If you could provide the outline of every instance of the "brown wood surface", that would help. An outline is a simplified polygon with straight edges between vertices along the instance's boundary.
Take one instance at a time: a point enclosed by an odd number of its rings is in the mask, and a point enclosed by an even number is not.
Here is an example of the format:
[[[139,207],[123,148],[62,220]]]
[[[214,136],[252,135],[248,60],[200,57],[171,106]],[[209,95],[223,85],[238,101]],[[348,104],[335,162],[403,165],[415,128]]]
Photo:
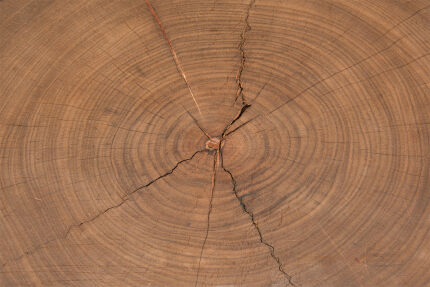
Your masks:
[[[280,286],[325,287],[430,286],[430,0],[254,0],[249,1],[207,0],[1,0],[0,11],[0,286]]]

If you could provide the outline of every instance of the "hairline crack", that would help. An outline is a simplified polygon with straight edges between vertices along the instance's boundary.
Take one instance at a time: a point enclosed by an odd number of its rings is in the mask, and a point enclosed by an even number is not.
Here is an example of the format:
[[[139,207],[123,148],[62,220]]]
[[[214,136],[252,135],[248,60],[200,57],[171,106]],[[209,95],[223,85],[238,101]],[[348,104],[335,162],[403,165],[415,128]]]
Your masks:
[[[210,227],[210,216],[212,211],[214,194],[216,177],[216,173],[219,155],[220,153],[220,148],[219,146],[214,156],[214,160],[212,177],[211,186],[211,197],[210,197],[208,210],[207,217],[207,224],[205,237],[201,248],[198,264],[198,266],[195,283],[195,287],[199,284],[198,283],[200,272],[201,261],[209,233]]]

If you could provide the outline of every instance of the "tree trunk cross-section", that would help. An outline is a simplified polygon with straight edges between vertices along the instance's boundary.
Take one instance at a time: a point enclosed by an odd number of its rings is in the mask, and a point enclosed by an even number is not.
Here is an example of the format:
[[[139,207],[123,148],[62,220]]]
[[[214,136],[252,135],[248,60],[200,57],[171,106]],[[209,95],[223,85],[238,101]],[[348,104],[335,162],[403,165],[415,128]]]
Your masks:
[[[188,0],[0,0],[0,286],[180,286],[411,287],[430,286],[430,0]]]

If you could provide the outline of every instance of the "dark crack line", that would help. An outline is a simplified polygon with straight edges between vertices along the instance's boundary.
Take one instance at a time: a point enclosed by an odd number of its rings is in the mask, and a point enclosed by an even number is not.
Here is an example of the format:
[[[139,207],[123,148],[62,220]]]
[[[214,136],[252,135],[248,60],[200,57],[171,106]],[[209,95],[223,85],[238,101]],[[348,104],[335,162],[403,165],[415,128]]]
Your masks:
[[[241,54],[241,63],[236,80],[238,88],[235,100],[235,104],[240,95],[242,101],[240,110],[228,125],[224,129],[221,135],[222,141],[229,135],[253,120],[253,118],[243,123],[231,131],[227,133],[228,129],[237,121],[238,121],[245,112],[245,111],[252,106],[246,102],[243,94],[242,75],[245,66],[246,56],[244,46],[246,39],[246,33],[252,28],[249,24],[249,17],[250,11],[255,4],[255,0],[251,0],[248,6],[247,13],[245,19],[245,28],[241,35],[241,41],[239,45],[239,49]],[[264,239],[260,229],[254,218],[254,214],[248,210],[242,198],[238,194],[236,188],[236,181],[231,172],[224,167],[223,162],[221,144],[220,145],[215,156],[219,156],[222,169],[227,173],[228,173],[232,181],[233,187],[233,192],[236,198],[239,202],[242,209],[249,217],[259,236],[259,241],[269,248],[271,257],[275,260],[278,266],[278,270],[287,278],[289,285],[296,286],[292,281],[292,277],[283,269],[282,264],[279,258],[275,253],[275,248]],[[212,208],[213,188],[208,215],[208,223],[206,235],[201,251],[199,262],[196,282],[194,286],[197,286],[200,269],[200,264],[205,244],[208,236],[209,228],[209,218]],[[212,188],[214,187],[215,181],[216,159],[214,161],[214,171],[213,184]],[[259,92],[254,99],[254,102],[265,87],[267,83],[266,83]]]
[[[257,116],[246,121],[241,124],[234,129],[229,132],[225,134],[225,137],[233,133],[241,128],[245,126],[249,123],[253,121],[254,119],[259,117],[261,115],[257,115]]]
[[[284,102],[266,114],[270,115],[289,103],[296,100],[308,91],[334,77],[339,74],[340,74],[365,62],[370,59],[375,57],[390,49],[407,36],[407,35],[391,42],[387,47],[377,51],[370,55],[342,69],[337,71],[322,79],[312,84]],[[428,5],[418,10],[385,32],[378,40],[384,37],[398,26],[417,15],[424,10],[430,8],[430,5]],[[253,121],[261,115],[257,115],[246,122],[246,124]],[[232,131],[227,134],[227,135],[240,128],[241,126]],[[243,49],[243,43],[240,47],[240,49]],[[246,21],[249,16],[249,12],[246,19]],[[241,84],[238,88],[242,88]],[[250,3],[255,2],[254,0]]]
[[[9,260],[2,264],[1,270],[2,269],[12,262],[18,261],[28,255],[32,254],[53,242],[58,240],[67,238],[72,229],[76,228],[80,228],[82,226],[86,224],[94,221],[108,212],[121,206],[129,200],[131,195],[132,195],[143,189],[148,187],[159,180],[166,177],[171,174],[183,163],[191,160],[199,153],[206,151],[207,150],[199,150],[194,153],[188,158],[179,161],[172,169],[156,178],[126,194],[125,196],[121,197],[122,201],[100,212],[91,218],[82,222],[78,224],[71,225],[67,230],[63,236],[52,239],[38,245],[30,250],[25,251],[23,254],[13,259]]]
[[[236,77],[237,89],[236,95],[234,103],[236,103],[239,97],[241,98],[241,108],[234,118],[224,129],[221,135],[222,138],[224,138],[228,129],[236,122],[251,105],[246,102],[243,91],[244,90],[242,82],[242,75],[245,67],[246,59],[246,55],[244,47],[245,45],[247,32],[251,30],[251,27],[249,23],[249,18],[251,9],[253,8],[256,0],[251,0],[248,5],[245,18],[245,27],[240,36],[241,40],[238,47],[241,57],[241,61],[239,69]],[[260,94],[258,94],[254,99],[254,101],[256,97]]]
[[[249,119],[251,120],[246,121],[235,128],[231,131],[227,132],[227,131],[243,114],[246,110],[247,109],[251,107],[251,104],[244,104],[241,109],[239,113],[237,115],[232,121],[229,125],[227,125],[222,134],[222,137],[225,137],[231,134],[244,126],[256,118],[260,116],[261,115],[257,115],[256,117]],[[266,82],[259,91],[252,101],[252,105],[253,104],[262,92],[268,83],[269,82]]]
[[[403,64],[395,66],[390,67],[390,68],[374,74],[357,81],[349,82],[346,84],[337,88],[333,89],[330,90],[320,95],[323,96],[338,91],[350,86],[370,81],[374,78],[381,75],[404,68],[416,62],[417,62],[423,58],[428,57],[430,53],[426,53],[413,59]]]
[[[244,212],[248,215],[250,219],[252,224],[257,232],[259,236],[259,241],[263,244],[269,248],[271,257],[275,260],[278,266],[278,270],[287,278],[289,285],[296,286],[292,281],[292,276],[287,273],[283,268],[280,258],[276,255],[274,246],[270,244],[264,239],[260,229],[256,221],[255,222],[254,214],[250,211],[248,209],[241,196],[239,196],[236,189],[237,183],[233,175],[229,170],[224,167],[223,163],[222,154],[221,155],[221,166],[225,172],[229,174],[233,185],[233,192],[241,207]]]
[[[238,120],[240,119],[240,118],[244,113],[247,109],[251,107],[252,106],[248,104],[244,104],[241,108],[240,110],[233,119],[224,129],[221,136],[223,139],[226,135],[227,130]],[[229,135],[231,133],[230,131]]]
[[[399,26],[421,13],[423,11],[430,8],[430,5],[427,5],[417,10],[413,13],[396,24],[389,29],[384,32],[375,42],[376,42],[383,38]]]
[[[384,48],[358,61],[342,69],[337,71],[322,79],[318,81],[317,81],[301,91],[299,93],[292,97],[288,99],[280,105],[268,113],[269,115],[273,113],[292,101],[294,101],[302,95],[316,86],[327,81],[327,80],[331,79],[337,75],[342,73],[353,68],[370,59],[390,49],[394,46],[400,41],[404,39],[406,37],[402,37],[392,42],[391,44]]]
[[[403,40],[406,37],[402,37],[394,41],[388,46],[387,47],[376,52],[350,65],[349,66],[337,71],[322,79],[317,81],[304,89],[292,97],[289,98],[285,101],[264,115],[268,116],[272,114],[283,107],[291,102],[296,101],[297,99],[308,91],[334,77],[339,74],[359,65],[364,62],[380,54],[396,45],[399,41]],[[247,123],[254,121],[256,119],[262,115],[260,114],[250,119]],[[237,127],[236,130],[238,129]]]
[[[283,106],[296,99],[307,91],[320,84],[332,78],[337,75],[354,67],[378,55],[379,55],[395,46],[400,41],[404,39],[408,35],[405,35],[396,40],[392,42],[386,47],[350,65],[316,82],[307,88],[306,88],[300,92],[294,97],[289,99],[285,102],[268,113],[271,114]],[[414,17],[424,10],[430,8],[430,5],[428,5],[416,11],[389,29],[381,36],[374,42],[376,42],[383,38],[393,30],[397,27],[410,19]]]
[[[211,190],[211,195],[209,203],[208,211],[207,216],[207,225],[205,237],[202,245],[199,259],[198,264],[197,275],[196,273],[195,287],[199,284],[198,283],[200,271],[201,260],[203,255],[204,250],[207,240],[210,228],[210,217],[212,210],[213,205],[213,201],[215,185],[216,174],[217,164],[218,163],[217,158],[219,154],[219,149],[218,149],[214,156],[214,162],[212,179]]]
[[[71,230],[76,227],[79,227],[95,220],[104,214],[108,212],[113,209],[120,207],[123,204],[130,199],[130,196],[143,189],[148,187],[159,180],[171,174],[183,163],[192,160],[198,153],[206,151],[204,150],[199,150],[194,153],[191,157],[181,160],[178,162],[176,164],[172,169],[156,178],[145,184],[139,187],[128,193],[123,197],[122,196],[122,201],[118,204],[108,208],[103,211],[99,213],[95,216],[88,220],[84,221],[79,224],[70,226],[66,233],[65,237],[67,237]]]
[[[252,100],[252,101],[250,102],[255,103],[257,99],[263,91],[267,85],[271,80],[271,78],[266,82],[265,82],[263,86],[260,89],[256,95]]]
[[[240,96],[242,103],[243,107],[246,103],[245,98],[243,92],[242,76],[246,61],[246,55],[244,47],[246,40],[246,35],[251,29],[251,27],[249,23],[249,19],[250,11],[253,7],[255,3],[255,0],[251,0],[247,8],[245,19],[245,28],[242,32],[240,36],[241,40],[238,47],[241,55],[241,64],[238,71],[236,78],[236,82],[238,86],[237,93],[236,92],[235,104]]]

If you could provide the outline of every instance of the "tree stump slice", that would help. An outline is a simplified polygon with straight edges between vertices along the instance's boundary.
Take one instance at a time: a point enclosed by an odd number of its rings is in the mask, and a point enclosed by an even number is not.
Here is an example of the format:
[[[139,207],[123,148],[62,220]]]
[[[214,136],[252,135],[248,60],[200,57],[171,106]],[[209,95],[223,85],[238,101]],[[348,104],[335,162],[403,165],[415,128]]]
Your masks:
[[[381,0],[280,0],[231,1],[91,0],[59,1],[1,0],[0,9],[0,286],[286,286],[319,287],[430,286],[430,0]]]

